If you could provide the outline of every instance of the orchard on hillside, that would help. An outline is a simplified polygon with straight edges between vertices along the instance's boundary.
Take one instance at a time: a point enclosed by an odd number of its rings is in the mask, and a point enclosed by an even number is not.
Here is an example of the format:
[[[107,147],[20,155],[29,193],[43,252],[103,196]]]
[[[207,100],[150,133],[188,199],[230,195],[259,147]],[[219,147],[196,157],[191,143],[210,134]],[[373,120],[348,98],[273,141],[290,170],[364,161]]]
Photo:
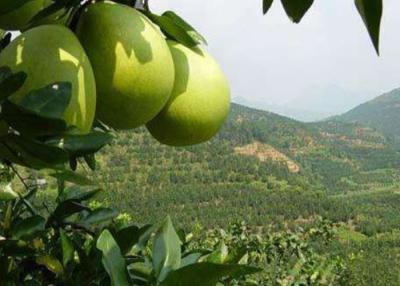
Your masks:
[[[79,172],[83,164],[95,171],[96,166],[95,153],[112,140],[113,130],[132,129],[147,124],[149,129],[160,142],[171,145],[182,146],[205,142],[217,133],[227,117],[230,105],[229,86],[219,66],[200,44],[206,42],[193,28],[172,11],[160,16],[151,13],[149,9],[134,9],[134,3],[120,3],[109,1],[60,1],[14,0],[0,3],[0,29],[21,31],[13,41],[8,33],[1,39],[0,64],[0,81],[1,127],[0,148],[2,187],[0,191],[0,281],[6,285],[74,285],[189,285],[214,285],[219,282],[246,281],[246,275],[258,272],[258,268],[237,263],[247,254],[232,249],[232,257],[216,260],[215,256],[219,249],[185,250],[183,243],[186,238],[178,235],[168,217],[159,227],[134,225],[131,221],[117,222],[117,211],[106,208],[91,208],[85,203],[101,190]],[[36,178],[44,178],[48,176],[55,178],[58,194],[54,207],[38,211],[32,203],[39,189]],[[12,189],[18,179],[25,189]],[[209,273],[208,277],[201,277],[203,273]]]
[[[0,29],[7,31],[20,31],[20,35],[11,42],[11,33],[1,33],[0,50],[0,178],[0,285],[155,285],[168,286],[258,285],[248,277],[261,269],[247,265],[251,244],[229,249],[221,242],[212,249],[191,249],[187,248],[190,236],[175,230],[169,218],[157,226],[136,226],[129,220],[121,220],[116,211],[104,207],[94,208],[87,204],[100,190],[95,183],[80,173],[81,166],[96,170],[95,154],[112,140],[114,130],[132,129],[145,125],[153,136],[163,144],[178,146],[197,144],[207,141],[218,132],[228,115],[230,104],[230,94],[228,82],[217,63],[205,49],[206,41],[194,28],[171,10],[157,16],[150,10],[148,1],[128,0],[103,1],[93,0],[1,0],[0,5]],[[354,0],[378,51],[379,28],[382,11],[382,0]],[[38,181],[43,178],[54,178],[58,193],[55,201],[49,206],[45,201],[43,210],[37,210],[32,203],[39,189]],[[312,4],[313,0],[281,0],[286,12],[294,22],[299,22]],[[263,0],[265,14],[274,0]],[[310,267],[308,279],[319,279]],[[17,180],[23,188],[14,189]]]

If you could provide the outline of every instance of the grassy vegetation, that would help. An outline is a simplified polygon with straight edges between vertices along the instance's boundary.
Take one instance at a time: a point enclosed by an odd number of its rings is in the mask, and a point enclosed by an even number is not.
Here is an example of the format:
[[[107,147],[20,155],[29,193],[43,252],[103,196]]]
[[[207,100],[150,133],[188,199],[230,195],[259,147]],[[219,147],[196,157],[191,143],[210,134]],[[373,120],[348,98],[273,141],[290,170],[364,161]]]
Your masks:
[[[157,222],[169,213],[177,225],[191,230],[196,224],[212,227],[223,226],[242,219],[253,226],[265,226],[273,224],[274,230],[296,225],[299,221],[318,215],[341,225],[336,243],[331,243],[325,251],[331,255],[337,255],[345,261],[347,282],[341,285],[400,285],[400,266],[388,273],[385,267],[400,264],[398,252],[400,237],[396,231],[400,223],[400,173],[399,169],[400,159],[399,145],[392,139],[373,129],[364,127],[358,124],[329,121],[320,123],[304,124],[280,116],[235,105],[229,120],[217,138],[206,144],[185,148],[171,148],[162,146],[150,137],[144,129],[120,134],[114,144],[105,149],[99,159],[99,168],[95,178],[108,190],[100,200],[129,214],[138,222]]]

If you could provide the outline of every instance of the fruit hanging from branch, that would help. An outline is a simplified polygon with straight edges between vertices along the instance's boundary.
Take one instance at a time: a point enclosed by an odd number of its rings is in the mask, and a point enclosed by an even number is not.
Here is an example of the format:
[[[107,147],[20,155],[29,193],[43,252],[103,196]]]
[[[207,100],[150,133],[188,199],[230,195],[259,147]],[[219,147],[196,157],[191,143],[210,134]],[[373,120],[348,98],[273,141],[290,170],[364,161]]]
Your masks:
[[[169,46],[175,63],[175,82],[172,94],[167,104],[158,116],[148,123],[147,127],[151,134],[160,142],[168,145],[177,146],[181,146],[198,144],[209,140],[218,132],[227,117],[230,107],[230,91],[228,82],[216,61],[204,50],[200,48],[189,48],[174,41],[168,41]]]
[[[83,49],[76,36],[66,27],[59,25],[44,25],[29,30],[23,33],[13,41],[0,54],[0,66],[8,66],[14,72],[24,72],[28,75],[26,81],[22,87],[10,97],[11,101],[16,102],[20,102],[29,92],[39,89],[56,82],[69,82],[72,86],[72,91],[70,103],[64,114],[64,118],[68,125],[77,127],[80,133],[87,133],[91,130],[95,114],[96,98],[96,92],[95,81],[91,65]],[[47,95],[51,97],[52,93]]]
[[[165,40],[159,30],[145,15],[130,7],[110,2],[100,2],[87,7],[81,17],[77,27],[77,34],[91,61],[96,79],[98,100],[97,109],[97,117],[108,125],[116,129],[133,129],[146,123],[157,115],[169,99],[173,87],[175,72],[171,55]]]

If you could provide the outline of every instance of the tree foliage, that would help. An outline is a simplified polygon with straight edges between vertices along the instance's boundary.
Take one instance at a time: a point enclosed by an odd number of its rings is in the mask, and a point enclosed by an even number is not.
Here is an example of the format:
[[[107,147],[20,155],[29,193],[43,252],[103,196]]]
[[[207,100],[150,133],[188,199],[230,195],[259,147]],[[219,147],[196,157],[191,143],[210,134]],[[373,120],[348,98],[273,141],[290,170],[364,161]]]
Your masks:
[[[370,36],[375,49],[379,55],[379,44],[380,28],[382,16],[383,8],[383,0],[354,0],[356,8],[360,15],[367,29]],[[293,22],[298,23],[301,21],[304,16],[314,3],[314,0],[280,0],[288,16]],[[263,0],[263,11],[265,15],[268,12],[273,3],[273,0]]]

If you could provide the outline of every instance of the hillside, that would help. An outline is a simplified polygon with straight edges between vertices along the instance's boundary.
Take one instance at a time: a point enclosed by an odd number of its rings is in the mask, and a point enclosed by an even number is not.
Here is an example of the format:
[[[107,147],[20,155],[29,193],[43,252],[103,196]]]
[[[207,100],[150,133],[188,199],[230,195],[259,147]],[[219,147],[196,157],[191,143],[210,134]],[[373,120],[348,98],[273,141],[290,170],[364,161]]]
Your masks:
[[[378,130],[389,136],[393,136],[397,137],[400,136],[400,125],[397,123],[400,122],[400,89],[396,89],[372,100],[360,105],[359,106],[340,116],[336,117],[337,120],[347,122],[357,122],[367,126],[369,126]]]
[[[171,214],[183,225],[192,225],[195,220],[211,224],[225,224],[227,220],[244,219],[258,225],[279,216],[296,218],[301,215],[306,216],[318,210],[328,211],[333,206],[327,195],[363,191],[395,186],[400,178],[400,155],[395,145],[382,134],[371,129],[354,124],[334,122],[327,122],[312,124],[301,123],[272,113],[256,110],[238,105],[233,105],[229,120],[216,138],[205,144],[184,148],[171,148],[159,144],[143,129],[121,133],[113,145],[106,148],[99,159],[100,167],[96,179],[109,191],[105,200],[132,214],[139,221],[155,221],[167,213]],[[351,219],[347,210],[340,219]]]

